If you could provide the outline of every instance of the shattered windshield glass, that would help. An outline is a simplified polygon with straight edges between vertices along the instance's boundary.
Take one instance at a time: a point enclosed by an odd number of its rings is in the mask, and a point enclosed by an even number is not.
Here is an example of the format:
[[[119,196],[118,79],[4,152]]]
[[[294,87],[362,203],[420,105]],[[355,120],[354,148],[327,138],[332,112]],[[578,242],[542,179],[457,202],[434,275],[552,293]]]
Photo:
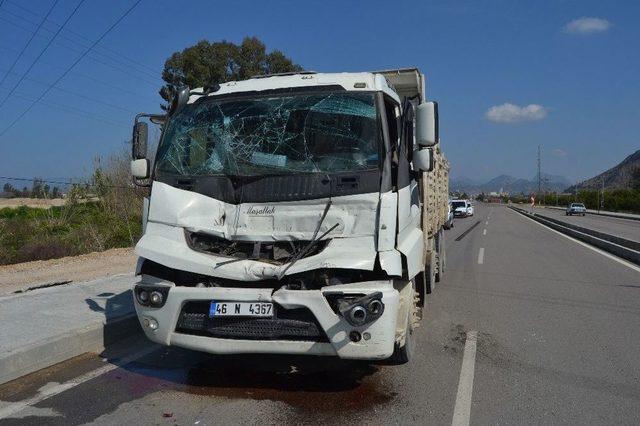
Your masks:
[[[219,175],[252,176],[269,174],[354,171],[378,168],[379,157],[379,129],[376,106],[373,93],[334,93],[294,94],[248,97],[218,100],[205,100],[185,106],[168,124],[157,158],[157,171],[182,175]]]

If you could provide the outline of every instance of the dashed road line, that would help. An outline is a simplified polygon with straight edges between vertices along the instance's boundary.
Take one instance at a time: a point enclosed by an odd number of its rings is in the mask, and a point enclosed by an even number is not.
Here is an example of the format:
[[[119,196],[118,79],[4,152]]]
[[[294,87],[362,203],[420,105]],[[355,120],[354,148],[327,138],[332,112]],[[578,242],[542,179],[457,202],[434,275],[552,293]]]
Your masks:
[[[466,339],[463,358],[460,375],[455,405],[452,422],[452,426],[468,426],[470,423],[470,414],[471,408],[475,363],[477,340],[477,331],[469,331],[466,335]]]
[[[479,264],[483,264],[484,260],[484,252],[485,250],[482,246],[479,250],[477,263]]]
[[[486,235],[487,231],[485,228],[483,231],[483,235]]]

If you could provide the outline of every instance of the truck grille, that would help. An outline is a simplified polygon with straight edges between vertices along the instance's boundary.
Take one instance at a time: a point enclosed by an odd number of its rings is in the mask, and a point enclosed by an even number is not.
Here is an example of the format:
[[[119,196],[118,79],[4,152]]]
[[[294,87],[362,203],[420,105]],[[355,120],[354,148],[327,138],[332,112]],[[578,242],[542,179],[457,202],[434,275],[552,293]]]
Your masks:
[[[176,328],[176,332],[185,334],[230,339],[255,340],[278,340],[328,342],[328,338],[311,312],[306,308],[286,309],[274,304],[274,318],[228,317],[219,317],[209,318],[208,314],[210,302],[186,302],[181,311]]]

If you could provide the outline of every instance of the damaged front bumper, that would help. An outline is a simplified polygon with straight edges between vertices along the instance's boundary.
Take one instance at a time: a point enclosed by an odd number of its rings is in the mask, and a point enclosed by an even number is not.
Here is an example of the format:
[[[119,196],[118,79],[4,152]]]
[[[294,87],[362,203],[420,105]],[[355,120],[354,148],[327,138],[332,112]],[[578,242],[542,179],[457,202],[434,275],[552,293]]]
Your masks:
[[[371,281],[327,286],[318,290],[300,290],[261,288],[197,287],[177,286],[173,283],[144,275],[142,280],[134,286],[134,293],[144,287],[151,293],[155,288],[163,295],[161,307],[144,306],[134,297],[137,314],[145,333],[150,340],[165,345],[173,345],[195,350],[218,354],[261,353],[299,354],[337,356],[346,359],[386,359],[393,353],[396,336],[396,327],[399,305],[399,293],[395,288],[392,280]],[[274,303],[274,317],[269,319],[248,317],[235,317],[231,320],[217,317],[210,317],[208,307],[212,301],[241,302],[263,302]],[[374,295],[382,302],[384,310],[373,321],[359,326],[348,320],[342,311],[336,308],[335,298],[348,297],[358,297]]]

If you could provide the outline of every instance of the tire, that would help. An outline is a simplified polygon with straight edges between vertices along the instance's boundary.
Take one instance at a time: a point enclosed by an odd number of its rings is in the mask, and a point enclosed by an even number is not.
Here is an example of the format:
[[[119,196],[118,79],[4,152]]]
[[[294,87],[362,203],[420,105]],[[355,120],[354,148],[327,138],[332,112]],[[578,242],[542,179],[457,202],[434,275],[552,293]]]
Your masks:
[[[436,284],[435,275],[435,256],[433,256],[430,264],[425,266],[425,270],[424,273],[425,277],[425,281],[426,294],[431,294],[435,288],[435,282]]]
[[[388,360],[391,365],[400,365],[408,363],[412,359],[414,350],[414,345],[413,330],[411,326],[411,310],[409,310],[406,321],[405,337],[405,341],[403,345],[395,344],[394,348],[394,352]]]
[[[437,269],[434,275],[435,282],[440,282],[444,274],[445,253],[444,240],[444,235],[442,231],[438,235],[438,247],[437,251],[436,258]]]
[[[447,262],[446,261],[446,245],[444,241],[444,237],[443,235],[442,246],[441,262],[440,271],[441,269],[443,276],[446,271]]]

